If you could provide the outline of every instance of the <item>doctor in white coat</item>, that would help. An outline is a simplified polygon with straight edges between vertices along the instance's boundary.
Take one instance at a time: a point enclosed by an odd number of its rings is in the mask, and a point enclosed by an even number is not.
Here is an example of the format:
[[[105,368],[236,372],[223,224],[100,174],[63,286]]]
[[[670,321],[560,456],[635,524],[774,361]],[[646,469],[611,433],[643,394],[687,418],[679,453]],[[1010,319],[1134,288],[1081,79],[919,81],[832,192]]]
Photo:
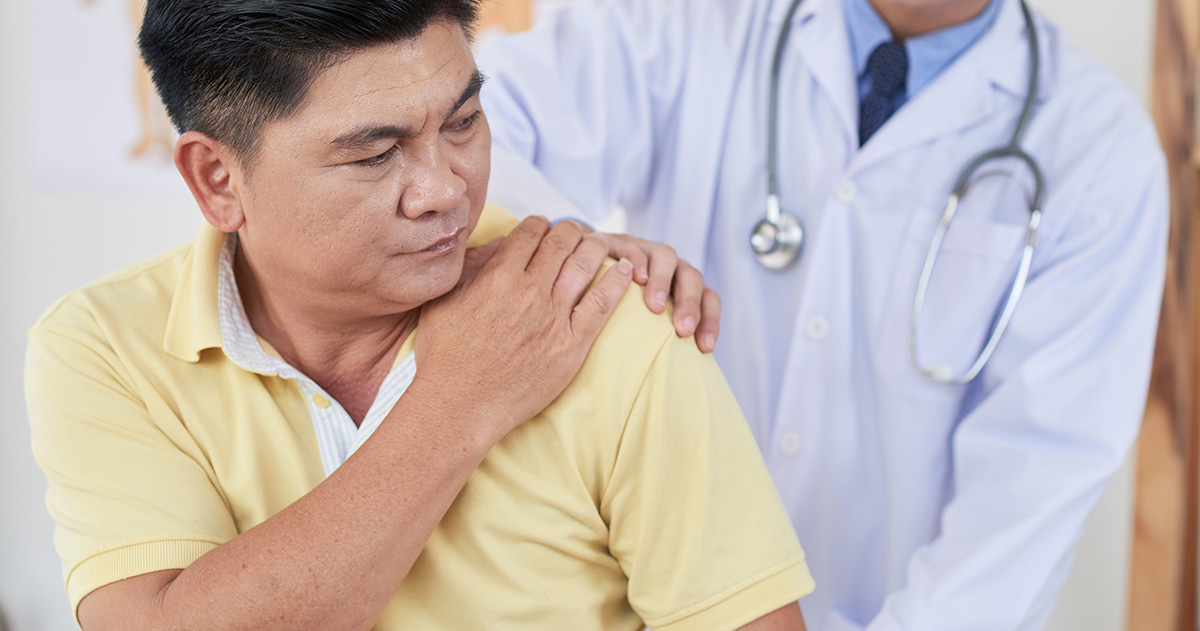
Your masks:
[[[1019,141],[1044,175],[1044,198],[1026,286],[1003,336],[980,373],[965,384],[942,383],[917,370],[909,354],[914,298],[933,233],[960,172],[977,154],[1009,144],[1025,104],[1031,77],[1031,42],[1020,0],[803,0],[787,22],[778,75],[778,189],[781,206],[804,230],[798,258],[779,271],[761,265],[748,239],[766,213],[771,62],[792,0],[609,0],[566,8],[531,32],[502,39],[480,52],[480,64],[490,78],[483,99],[495,138],[491,197],[517,211],[599,220],[623,205],[631,234],[669,244],[723,297],[722,340],[715,353],[742,406],[806,549],[819,588],[800,603],[812,628],[827,631],[1029,630],[1043,627],[1066,576],[1086,517],[1135,440],[1145,400],[1163,281],[1168,219],[1164,160],[1151,122],[1136,100],[1041,16],[1035,16],[1039,72],[1027,128]],[[938,376],[963,376],[979,356],[996,325],[1018,269],[1029,226],[1036,179],[1028,165],[1008,158],[978,169],[942,244],[918,326],[915,355]]]

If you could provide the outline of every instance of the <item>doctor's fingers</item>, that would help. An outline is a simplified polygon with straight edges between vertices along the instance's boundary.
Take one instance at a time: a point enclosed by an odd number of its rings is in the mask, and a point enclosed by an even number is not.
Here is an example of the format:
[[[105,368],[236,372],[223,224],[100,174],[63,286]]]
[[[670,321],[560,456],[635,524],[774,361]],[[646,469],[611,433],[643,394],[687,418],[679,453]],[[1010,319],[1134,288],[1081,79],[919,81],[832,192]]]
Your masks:
[[[673,320],[677,333],[681,338],[690,336],[696,331],[701,320],[703,295],[706,288],[701,273],[689,264],[680,260],[675,268],[673,288],[674,310]],[[653,281],[654,274],[652,270],[651,276]]]
[[[633,266],[633,281],[645,285],[649,279],[649,265],[650,257],[647,252],[659,247],[667,247],[623,234],[597,233],[605,242],[608,246],[608,255],[616,259],[627,258]],[[665,305],[655,308],[648,298],[647,303],[655,313],[661,313]],[[647,298],[651,295],[647,293]]]
[[[665,245],[641,240],[641,245],[649,259],[648,264],[648,278],[646,282],[645,297],[647,306],[655,313],[661,313],[665,310],[667,298],[672,292],[672,282],[677,279],[679,268],[687,263],[681,262],[674,249]],[[698,296],[700,291],[697,286],[694,293]],[[678,296],[676,296],[676,306],[678,307]],[[698,311],[698,297],[696,307]]]
[[[721,301],[715,290],[706,287],[702,292],[701,305],[701,318],[695,337],[698,348],[704,353],[713,353],[719,335],[721,308]]]

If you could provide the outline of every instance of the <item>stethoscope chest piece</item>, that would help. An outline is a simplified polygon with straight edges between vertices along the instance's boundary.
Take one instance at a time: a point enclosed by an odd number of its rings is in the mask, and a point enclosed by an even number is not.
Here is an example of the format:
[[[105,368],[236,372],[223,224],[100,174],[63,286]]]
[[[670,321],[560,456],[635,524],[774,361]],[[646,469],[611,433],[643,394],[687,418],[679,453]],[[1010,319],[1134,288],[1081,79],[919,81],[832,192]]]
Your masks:
[[[752,232],[750,242],[759,262],[766,268],[774,270],[782,270],[795,261],[798,256],[803,240],[803,230],[794,216],[785,212],[773,223],[770,218],[759,221]]]

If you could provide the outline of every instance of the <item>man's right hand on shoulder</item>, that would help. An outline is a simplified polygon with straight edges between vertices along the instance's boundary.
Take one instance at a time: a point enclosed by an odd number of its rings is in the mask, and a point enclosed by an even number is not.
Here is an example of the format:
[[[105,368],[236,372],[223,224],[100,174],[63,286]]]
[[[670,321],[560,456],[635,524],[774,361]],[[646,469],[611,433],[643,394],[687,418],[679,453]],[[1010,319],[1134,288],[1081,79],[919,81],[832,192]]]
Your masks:
[[[578,372],[591,346],[632,280],[632,264],[624,259],[592,284],[610,249],[599,237],[587,234],[571,221],[552,226],[545,218],[531,217],[521,222],[507,237],[468,252],[462,282],[450,293],[424,305],[417,333],[417,375],[406,396],[415,396],[446,411],[446,418],[483,420],[488,425],[482,428],[489,447],[518,425],[540,412],[562,392]]]

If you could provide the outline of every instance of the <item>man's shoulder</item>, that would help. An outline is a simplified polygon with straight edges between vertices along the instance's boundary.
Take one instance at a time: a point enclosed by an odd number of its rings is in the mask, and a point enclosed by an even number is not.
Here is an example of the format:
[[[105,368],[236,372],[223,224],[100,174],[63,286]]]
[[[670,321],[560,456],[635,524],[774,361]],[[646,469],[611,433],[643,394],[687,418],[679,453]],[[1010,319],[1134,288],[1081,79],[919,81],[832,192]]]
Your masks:
[[[645,363],[647,367],[658,350],[674,331],[670,316],[670,308],[665,314],[654,314],[645,306],[643,288],[636,284],[631,284],[609,320],[605,325],[588,356],[585,366],[617,358],[628,367]],[[519,224],[519,219],[495,203],[488,203],[468,241],[468,247],[482,246],[495,238],[505,236]],[[609,258],[594,277],[593,284],[617,262]]]
[[[632,282],[617,307],[599,335],[587,359],[587,363],[610,364],[612,368],[618,368],[629,377],[643,376],[664,345],[675,339],[675,330],[672,321],[673,305],[661,314],[652,313],[645,304],[644,287]],[[610,260],[606,262],[598,274],[597,279],[616,263]],[[697,347],[695,354],[699,360],[702,356]],[[693,339],[683,340],[695,347]]]
[[[642,285],[631,284],[591,348],[583,365],[574,380],[547,411],[552,416],[568,409],[589,410],[588,431],[596,431],[615,438],[622,432],[631,410],[639,397],[651,396],[663,398],[681,396],[704,384],[694,383],[675,383],[666,391],[650,382],[650,376],[656,370],[681,373],[698,370],[705,371],[696,364],[714,361],[712,357],[703,355],[696,346],[693,338],[679,338],[674,330],[671,305],[662,315],[651,312],[645,304]],[[604,273],[614,262],[607,262],[599,273]]]
[[[582,390],[610,389],[619,384],[637,386],[645,376],[663,346],[675,337],[670,308],[662,314],[655,314],[645,306],[643,286],[631,284],[594,343],[579,374],[565,393],[569,397]],[[499,206],[489,202],[467,244],[471,247],[480,246],[495,238],[508,234],[520,222],[517,218]],[[598,281],[616,262],[610,259],[603,264],[593,282]],[[694,349],[697,362],[704,359],[691,338],[684,341]]]
[[[54,332],[59,334],[89,332],[110,336],[125,331],[145,334],[152,329],[159,332],[159,339],[184,270],[189,261],[193,246],[189,243],[160,253],[137,263],[110,273],[67,294],[48,308],[31,328],[30,335]]]

